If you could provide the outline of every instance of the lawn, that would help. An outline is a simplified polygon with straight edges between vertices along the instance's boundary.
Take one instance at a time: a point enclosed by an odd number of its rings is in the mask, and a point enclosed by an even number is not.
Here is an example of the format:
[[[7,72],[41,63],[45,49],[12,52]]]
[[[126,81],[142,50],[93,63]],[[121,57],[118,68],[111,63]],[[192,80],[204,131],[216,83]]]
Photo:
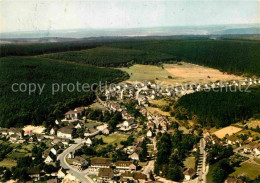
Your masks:
[[[241,167],[237,167],[235,168],[235,172],[233,172],[233,173],[229,175],[232,176],[237,176],[235,177],[242,176],[246,176],[253,180],[253,179],[257,178],[260,174],[260,165],[256,165],[251,163],[246,162],[242,164],[241,163]]]
[[[101,124],[94,122],[87,122],[85,125],[86,127],[90,129],[94,129]]]
[[[2,161],[0,161],[0,167],[4,167],[11,168],[15,166],[16,166],[16,161],[15,160],[7,159],[7,158]]]
[[[67,163],[70,165],[74,164],[73,163],[73,160],[69,158],[66,158]]]
[[[129,135],[124,134],[120,134],[116,133],[117,134],[113,134],[108,136],[100,135],[102,136],[97,136],[97,138],[101,138],[102,137],[104,142],[107,144],[116,144],[114,143],[120,144],[121,140],[122,141],[128,140],[127,139]]]
[[[165,112],[158,108],[152,107],[147,107],[145,108],[149,111],[147,112],[153,113],[157,112],[162,115],[166,116],[170,116],[170,113],[169,112]]]
[[[168,76],[171,76],[171,74],[167,71],[161,67],[156,66],[152,65],[144,65],[136,64],[128,68],[119,68],[123,71],[127,72],[130,76],[129,81],[133,81],[131,82],[138,81],[155,81],[162,82],[166,80],[169,81]]]
[[[184,162],[185,167],[187,168],[191,168],[195,169],[195,157],[187,157]]]
[[[100,104],[101,103],[96,102],[92,104],[88,107],[94,110],[105,110],[105,107]]]
[[[260,163],[260,158],[254,158],[254,161],[258,163],[259,165]]]
[[[169,105],[169,102],[168,102],[163,99],[159,99],[161,100],[149,100],[149,103],[156,105],[159,107],[161,107]]]

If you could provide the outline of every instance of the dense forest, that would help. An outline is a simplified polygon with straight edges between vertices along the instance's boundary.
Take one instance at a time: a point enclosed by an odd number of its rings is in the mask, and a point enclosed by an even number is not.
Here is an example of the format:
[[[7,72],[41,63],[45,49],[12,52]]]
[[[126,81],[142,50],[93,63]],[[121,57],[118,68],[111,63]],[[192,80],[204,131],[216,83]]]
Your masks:
[[[156,61],[160,62],[167,61],[175,59],[176,58],[169,54],[152,51],[146,52],[140,50],[128,49],[115,48],[107,47],[98,47],[96,48],[78,51],[65,52],[49,54],[43,55],[43,57],[47,58],[63,60],[75,62],[95,65],[100,66],[108,66],[112,67],[123,66],[128,66],[131,64],[136,63],[147,62],[147,63]]]
[[[249,88],[251,92],[241,92],[239,91],[233,92],[229,89],[225,88],[222,89],[222,92],[210,91],[205,91],[197,92],[184,96],[178,100],[174,107],[174,111],[172,113],[176,118],[181,119],[192,119],[197,122],[204,126],[209,126],[224,127],[229,125],[232,123],[237,122],[242,120],[246,120],[251,117],[260,112],[260,87]]]
[[[170,37],[167,39],[158,38],[136,39],[116,39],[112,41],[106,40],[94,40],[73,42],[33,44],[15,45],[5,45],[1,46],[0,56],[23,55],[34,55],[52,53],[54,54],[44,55],[46,57],[76,62],[85,63],[101,66],[125,66],[130,63],[151,64],[157,64],[160,62],[185,61],[201,65],[212,67],[228,73],[255,75],[260,76],[260,42],[253,40],[220,39],[214,40],[206,37],[204,38],[177,38]],[[64,52],[62,53],[55,53],[57,52]]]
[[[248,73],[246,74],[260,76],[260,41],[233,40],[221,40],[199,39],[177,39],[175,40],[162,40],[132,41],[116,43],[111,44],[110,46],[115,47],[128,49],[132,49],[146,51],[155,51],[168,54],[175,56],[178,60],[182,60],[201,65],[212,67],[220,70],[224,72],[239,74]],[[146,60],[139,63],[146,64]]]
[[[81,105],[91,103],[95,96],[94,96],[93,92],[84,90],[81,88],[72,91],[72,84],[75,86],[77,82],[82,84],[87,83],[89,84],[115,80],[119,79],[123,79],[128,76],[120,70],[118,70],[107,68],[98,68],[93,66],[76,64],[50,60],[41,58],[29,57],[7,57],[1,59],[0,66],[0,71],[1,75],[0,80],[0,126],[4,127],[17,126],[22,126],[28,124],[32,124],[36,125],[44,123],[47,126],[49,122],[53,122],[55,119],[60,118],[65,111]],[[42,87],[45,84],[42,94],[37,86],[37,91],[30,93],[24,89],[33,83],[37,84]],[[58,83],[60,87],[59,93],[52,94],[53,83]],[[12,87],[13,83],[22,84],[20,83],[25,83],[26,85],[15,85],[14,89],[18,90],[20,86],[23,91],[15,92],[12,91]],[[72,83],[70,87],[69,88],[64,85],[64,89],[62,92],[62,83],[67,85]],[[56,90],[58,85],[54,85]]]

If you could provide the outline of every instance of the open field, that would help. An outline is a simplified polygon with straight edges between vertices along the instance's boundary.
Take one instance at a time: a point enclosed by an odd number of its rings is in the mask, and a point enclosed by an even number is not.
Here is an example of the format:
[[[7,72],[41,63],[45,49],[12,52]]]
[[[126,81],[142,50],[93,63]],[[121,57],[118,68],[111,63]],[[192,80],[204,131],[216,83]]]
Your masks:
[[[163,64],[164,70],[162,67],[150,65],[144,65],[136,64],[128,68],[119,68],[124,71],[125,71],[130,75],[130,79],[128,81],[132,82],[137,81],[155,81],[163,85],[169,85],[179,83],[205,83],[219,81],[239,80],[243,79],[242,77],[230,74],[225,74],[220,71],[216,69],[210,68],[189,63],[183,62],[179,64]],[[168,78],[169,75],[173,78]]]
[[[221,138],[226,137],[224,136],[228,134],[230,136],[236,133],[237,133],[243,129],[232,126],[227,126],[229,127],[222,128],[222,129],[217,131],[212,134],[214,134],[219,138]]]
[[[7,158],[2,161],[0,161],[0,167],[5,167],[10,168],[14,166],[16,166],[16,161],[15,160],[7,159]]]
[[[207,183],[213,183],[212,176],[213,171],[215,168],[217,164],[216,162],[215,164],[213,164],[209,166],[209,170],[207,176],[206,177]]]
[[[239,80],[243,78],[241,77],[229,74],[223,74],[223,72],[219,71],[219,70],[207,67],[197,65],[189,63],[182,62],[179,64],[164,64],[164,66],[165,70],[169,72],[173,76],[173,80],[176,82],[195,83],[199,83],[204,82],[202,83],[213,82],[218,81],[218,80],[222,81],[235,80]]]
[[[114,143],[120,144],[121,140],[122,141],[128,140],[127,139],[129,135],[122,134],[116,133],[117,134],[108,135],[110,136],[106,136],[100,135],[102,136],[97,136],[97,138],[98,138],[102,137],[104,142],[104,143],[111,144],[116,144]]]
[[[138,82],[145,81],[153,81],[162,82],[170,80],[169,78],[167,77],[172,75],[167,71],[161,67],[152,65],[144,65],[136,64],[128,68],[120,68],[120,70],[127,72],[130,76],[129,80],[126,80],[131,82],[140,81]]]
[[[153,113],[157,112],[162,115],[169,116],[170,116],[170,113],[169,112],[165,112],[159,109],[160,108],[151,107],[147,107],[145,108],[149,111],[147,112]]]
[[[241,163],[241,167],[237,167],[235,168],[235,172],[233,172],[233,173],[229,175],[232,176],[237,176],[235,177],[242,176],[247,176],[251,179],[253,180],[253,179],[257,178],[260,174],[260,165],[256,165],[251,163],[246,162],[242,164]]]
[[[160,107],[161,107],[169,105],[169,102],[166,101],[162,99],[158,100],[150,100],[152,99],[148,100],[150,104],[156,105]]]
[[[105,110],[105,107],[100,104],[101,103],[95,102],[88,107],[94,110]]]

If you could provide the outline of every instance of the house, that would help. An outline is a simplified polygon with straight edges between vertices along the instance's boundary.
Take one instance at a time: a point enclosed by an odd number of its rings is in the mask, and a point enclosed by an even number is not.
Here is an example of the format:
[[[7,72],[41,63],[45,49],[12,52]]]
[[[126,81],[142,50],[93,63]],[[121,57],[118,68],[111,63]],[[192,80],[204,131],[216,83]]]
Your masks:
[[[116,164],[115,165],[116,169],[123,170],[136,171],[136,165],[134,165],[132,161],[118,161],[114,163]]]
[[[110,132],[108,128],[105,129],[101,132],[105,135],[109,135],[110,133]]]
[[[139,161],[139,154],[135,152],[133,154],[129,155],[129,157],[130,159]]]
[[[72,139],[72,134],[74,130],[74,126],[73,125],[70,125],[66,126],[62,128],[60,128],[57,132],[57,136],[61,138]]]
[[[57,152],[53,147],[50,151],[53,155],[57,155]]]
[[[19,137],[19,136],[15,134],[11,134],[13,135],[10,135],[9,141],[13,143],[17,142],[20,138]]]
[[[78,123],[75,127],[76,129],[80,129],[83,128],[84,125],[82,123]]]
[[[193,168],[189,168],[183,172],[184,175],[186,180],[191,180],[195,174],[195,170]]]
[[[241,142],[240,144],[241,140],[240,142],[236,137],[232,136],[227,136],[227,139],[226,140],[229,145],[234,145],[239,144],[239,146],[241,146]]]
[[[225,181],[224,183],[244,183],[241,179],[233,178],[228,177]]]
[[[25,130],[24,135],[25,136],[31,136],[33,134],[32,131],[33,130]]]
[[[91,161],[91,165],[90,167],[94,169],[105,168],[110,168],[111,162],[111,160],[107,158],[92,158]]]
[[[83,158],[79,156],[76,156],[73,160],[73,165],[81,168],[85,167],[87,165],[87,161]]]
[[[123,127],[128,128],[134,123],[134,119],[129,119],[123,122]]]
[[[55,134],[55,129],[53,127],[50,131],[50,135],[55,135],[56,133]]]
[[[91,146],[92,145],[92,141],[89,137],[85,143],[87,146]]]
[[[120,177],[120,182],[122,182],[126,183],[130,181],[135,182],[145,182],[147,180],[147,176],[146,175],[139,172],[132,172],[134,173],[128,172],[124,172],[126,173],[122,173]]]
[[[44,139],[44,136],[40,134],[36,134],[37,141],[40,142]]]
[[[32,167],[28,168],[27,173],[30,177],[32,179],[35,181],[38,181],[40,178],[40,170],[39,166],[35,166],[37,167]]]
[[[46,159],[44,161],[45,163],[49,163],[54,161],[52,157],[49,155],[48,155]]]
[[[62,168],[58,170],[57,177],[60,178],[64,178],[66,176],[67,172],[65,169]]]
[[[155,130],[154,129],[155,126],[153,122],[149,122],[147,125],[147,128],[151,130]]]
[[[152,137],[153,135],[153,133],[150,129],[147,133],[147,137]]]
[[[74,110],[71,110],[65,113],[65,119],[69,120],[78,119],[81,117],[82,117],[84,110],[85,110],[84,107],[77,107],[79,108],[75,108]]]
[[[98,179],[102,180],[100,181],[102,182],[112,180],[114,176],[113,174],[113,170],[110,168],[100,168],[98,174]]]

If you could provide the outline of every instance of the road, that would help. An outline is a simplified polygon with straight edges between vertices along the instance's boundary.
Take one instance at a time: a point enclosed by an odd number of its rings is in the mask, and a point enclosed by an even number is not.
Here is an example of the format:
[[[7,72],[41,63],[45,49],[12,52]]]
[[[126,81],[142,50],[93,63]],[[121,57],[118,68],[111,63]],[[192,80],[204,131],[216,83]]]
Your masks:
[[[72,145],[65,150],[59,155],[58,155],[57,159],[60,160],[60,166],[65,169],[69,169],[69,172],[77,178],[80,182],[85,183],[94,183],[92,179],[88,177],[89,176],[85,173],[81,172],[68,164],[66,160],[66,158],[70,152],[73,152],[82,145],[85,141],[86,140],[83,140],[79,141],[75,144]],[[99,130],[89,135],[89,137],[92,137],[98,134],[101,130]]]
[[[205,149],[206,143],[204,139],[205,138],[201,138],[200,143],[200,158],[197,169],[198,175],[198,182],[200,182],[205,183],[206,181],[207,168],[206,163],[206,153]]]

